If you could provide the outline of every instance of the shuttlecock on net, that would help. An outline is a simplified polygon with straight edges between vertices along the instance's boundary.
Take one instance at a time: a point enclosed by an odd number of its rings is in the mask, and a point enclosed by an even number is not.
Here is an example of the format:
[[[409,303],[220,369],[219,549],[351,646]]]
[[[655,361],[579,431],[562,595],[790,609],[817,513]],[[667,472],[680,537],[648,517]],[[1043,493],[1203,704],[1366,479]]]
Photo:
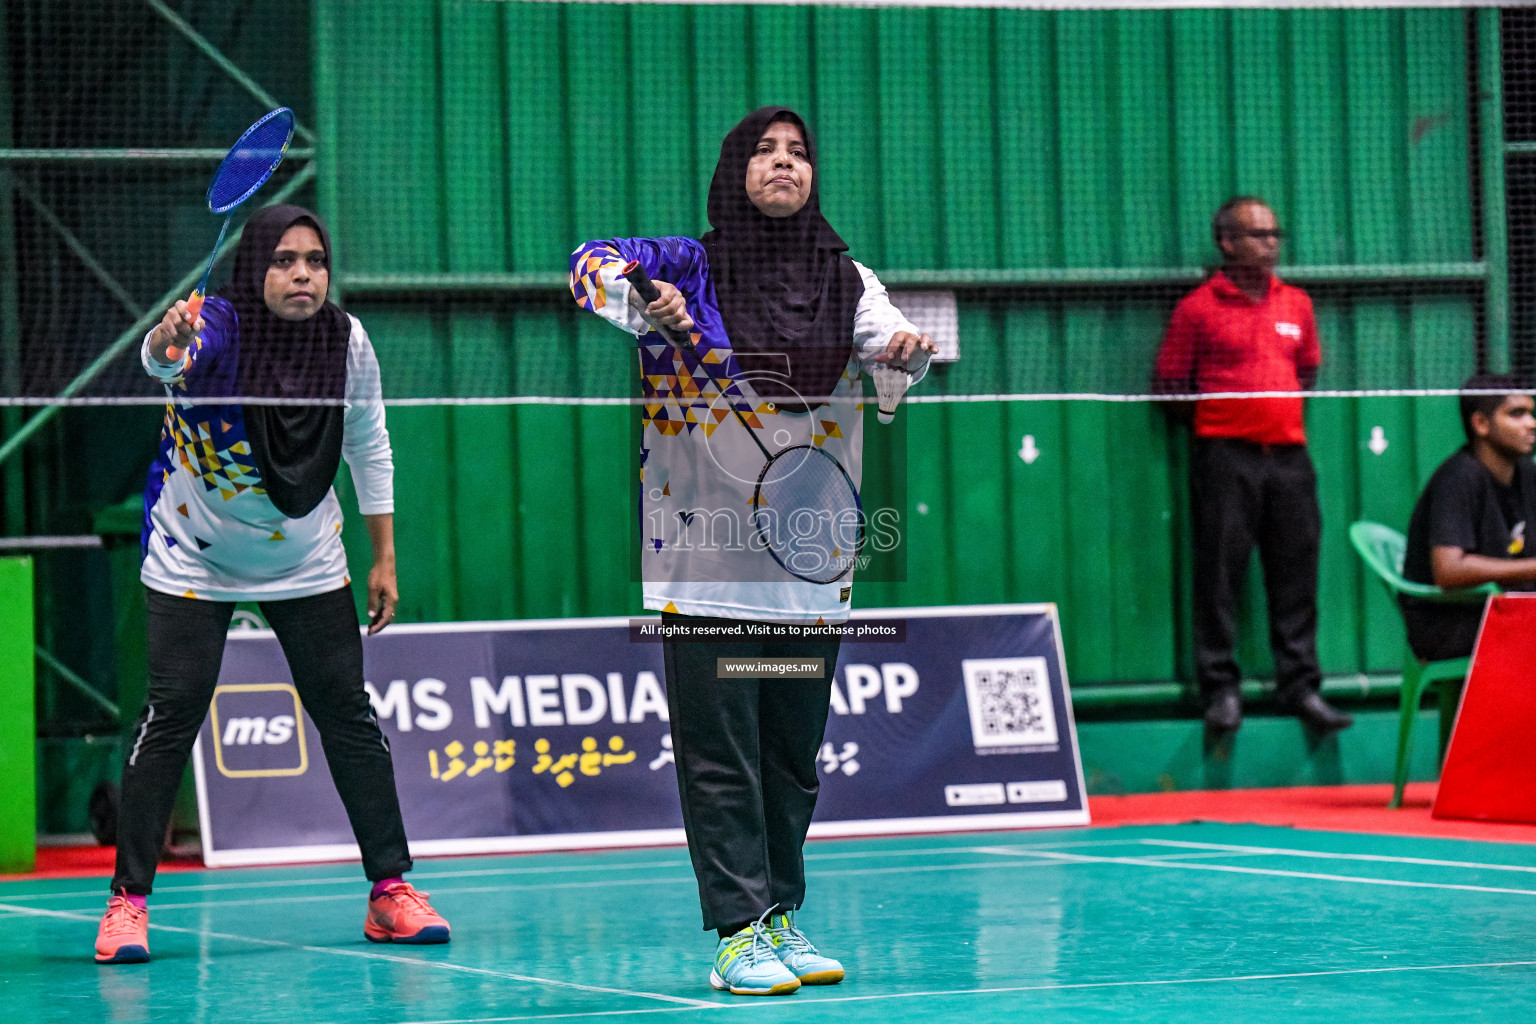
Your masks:
[[[876,364],[872,371],[878,402],[877,420],[883,424],[890,424],[910,384],[913,375],[921,370],[928,363],[929,353],[921,348],[916,348],[905,361]]]

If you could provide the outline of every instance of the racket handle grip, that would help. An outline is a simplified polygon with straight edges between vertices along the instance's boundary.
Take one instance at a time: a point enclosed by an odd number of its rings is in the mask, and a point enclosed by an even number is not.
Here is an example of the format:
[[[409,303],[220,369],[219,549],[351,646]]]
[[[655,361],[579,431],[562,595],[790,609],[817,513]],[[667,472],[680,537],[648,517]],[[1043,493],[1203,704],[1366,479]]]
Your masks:
[[[647,304],[656,301],[661,293],[638,260],[631,260],[622,268],[621,273]]]
[[[660,293],[654,282],[637,260],[631,260],[622,268],[621,273],[636,291],[639,296],[648,304],[660,298]],[[689,349],[693,348],[692,341],[688,333],[667,328],[656,328],[674,344]]]
[[[195,325],[205,301],[204,293],[200,289],[194,291],[186,301],[187,310],[191,315]],[[186,350],[173,345],[166,348],[166,357],[173,363],[178,362]]]

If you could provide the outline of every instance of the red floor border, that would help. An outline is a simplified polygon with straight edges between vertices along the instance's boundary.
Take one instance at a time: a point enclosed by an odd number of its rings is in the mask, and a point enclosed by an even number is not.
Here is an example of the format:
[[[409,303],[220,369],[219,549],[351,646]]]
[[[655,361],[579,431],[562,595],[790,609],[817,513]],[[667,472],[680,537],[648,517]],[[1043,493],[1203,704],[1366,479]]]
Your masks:
[[[1527,825],[1434,819],[1429,815],[1437,787],[1435,783],[1409,784],[1402,809],[1387,809],[1393,787],[1385,784],[1165,793],[1089,797],[1093,826],[1180,824],[1199,821],[1295,827],[1312,830],[1536,844],[1536,825]]]
[[[1402,810],[1387,810],[1391,787],[1385,784],[1214,791],[1198,791],[1089,797],[1092,826],[1162,825],[1207,822],[1285,826],[1311,830],[1536,844],[1536,826],[1435,819],[1429,816],[1436,789],[1435,783],[1410,784]],[[35,872],[0,876],[1,880],[109,877],[114,867],[115,848],[99,846],[39,847]],[[193,859],[162,862],[160,872],[200,869],[203,865]]]
[[[36,850],[36,869],[30,873],[0,874],[0,881],[82,878],[94,877],[111,878],[115,865],[115,847],[109,846],[92,845],[86,846],[40,847]],[[201,860],[178,859],[161,862],[157,873],[197,870],[203,867]]]

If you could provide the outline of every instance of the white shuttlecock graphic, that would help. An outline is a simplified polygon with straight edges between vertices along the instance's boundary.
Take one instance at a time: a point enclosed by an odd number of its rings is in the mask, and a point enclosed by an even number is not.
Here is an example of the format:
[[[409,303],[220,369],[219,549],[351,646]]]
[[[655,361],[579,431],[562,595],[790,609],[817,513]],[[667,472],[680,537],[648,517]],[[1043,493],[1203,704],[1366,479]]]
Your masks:
[[[927,351],[919,347],[912,352],[905,361],[875,364],[872,371],[878,402],[877,420],[883,424],[890,424],[910,384],[912,377],[926,365],[931,355]]]

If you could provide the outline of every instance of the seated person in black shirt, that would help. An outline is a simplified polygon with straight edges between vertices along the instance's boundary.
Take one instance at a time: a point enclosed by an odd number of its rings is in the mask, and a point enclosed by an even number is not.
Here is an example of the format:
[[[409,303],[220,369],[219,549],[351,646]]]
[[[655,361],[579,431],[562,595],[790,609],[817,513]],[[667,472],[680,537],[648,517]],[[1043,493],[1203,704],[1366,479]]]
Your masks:
[[[1443,462],[1429,480],[1411,515],[1403,574],[1408,580],[1453,589],[1493,582],[1505,589],[1536,590],[1536,558],[1527,554],[1527,536],[1536,526],[1536,469],[1530,457],[1536,438],[1536,404],[1529,393],[1516,393],[1520,383],[1509,376],[1477,374],[1463,385],[1461,416],[1468,443]],[[1469,656],[1474,646],[1484,607],[1482,601],[1459,604],[1432,603],[1403,595],[1399,597],[1413,654],[1427,661]],[[1469,391],[1505,391],[1510,393],[1465,394]]]

